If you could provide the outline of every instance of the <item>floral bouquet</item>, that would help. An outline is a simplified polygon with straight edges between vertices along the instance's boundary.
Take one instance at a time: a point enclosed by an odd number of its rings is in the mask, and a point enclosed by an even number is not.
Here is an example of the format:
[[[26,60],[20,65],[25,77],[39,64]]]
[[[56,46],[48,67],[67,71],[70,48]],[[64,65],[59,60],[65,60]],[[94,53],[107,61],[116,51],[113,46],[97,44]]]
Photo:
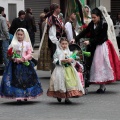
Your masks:
[[[70,58],[77,59],[77,56],[78,52],[79,51],[75,50],[70,57]]]
[[[77,59],[80,57],[78,56],[79,54],[78,55],[79,51],[75,50],[70,57],[70,58]],[[83,51],[82,49],[82,54],[86,56],[86,57],[90,57],[91,56],[91,52]]]
[[[17,58],[22,58],[22,56],[20,56],[20,55],[15,52],[17,51],[13,51],[13,48],[10,48],[7,53],[9,58],[10,56],[12,59]],[[30,63],[27,61],[23,62],[24,65],[29,66]]]
[[[87,25],[85,24],[83,24],[80,28],[82,31],[87,28]]]

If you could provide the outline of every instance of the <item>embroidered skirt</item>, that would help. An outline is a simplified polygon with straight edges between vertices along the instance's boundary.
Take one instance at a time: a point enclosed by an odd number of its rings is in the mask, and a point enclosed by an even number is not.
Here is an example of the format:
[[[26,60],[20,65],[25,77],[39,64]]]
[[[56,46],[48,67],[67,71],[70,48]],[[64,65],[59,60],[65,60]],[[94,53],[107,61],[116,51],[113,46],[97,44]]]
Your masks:
[[[22,98],[20,99],[29,98],[27,99],[32,98],[34,98],[42,94],[43,92],[41,85],[41,84],[35,70],[34,69],[33,64],[30,60],[30,65],[28,66],[26,66],[23,64],[22,63],[18,64],[11,61],[10,61],[7,67],[7,68],[4,73],[3,76],[0,88],[0,93],[1,97],[11,98],[15,98],[17,99]]]
[[[79,97],[83,95],[84,94],[84,90],[80,79],[77,73],[77,71],[75,71],[75,69],[71,66],[65,67],[57,66],[53,72],[50,80],[50,86],[48,90],[47,95],[51,97],[65,98],[76,97],[76,96]]]
[[[50,50],[48,46],[48,35],[46,32],[45,36],[41,50],[39,54],[40,54],[40,57],[38,59],[37,69],[40,70],[46,71],[50,71],[51,69],[51,64],[52,64],[51,60],[52,62],[51,58],[51,54]]]

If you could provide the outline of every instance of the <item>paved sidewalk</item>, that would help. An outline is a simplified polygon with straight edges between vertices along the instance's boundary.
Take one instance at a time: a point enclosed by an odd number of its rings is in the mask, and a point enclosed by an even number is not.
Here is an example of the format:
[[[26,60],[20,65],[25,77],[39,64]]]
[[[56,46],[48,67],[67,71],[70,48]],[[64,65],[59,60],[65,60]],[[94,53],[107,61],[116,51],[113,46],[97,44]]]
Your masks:
[[[56,99],[54,98],[47,97],[46,93],[48,89],[49,84],[50,72],[38,71],[37,72],[37,73],[39,77],[44,91],[43,95],[39,97],[36,99],[30,100],[27,102],[23,102],[20,104],[15,101],[17,100],[6,99],[0,98],[0,120],[120,120],[120,81],[110,84],[106,86],[107,90],[105,94],[98,94],[95,92],[98,88],[100,86],[95,85],[91,85],[88,89],[88,95],[84,95],[83,97],[77,98],[73,98],[70,100],[74,103],[70,105],[68,105],[64,104],[64,100],[63,98],[62,103],[58,103]],[[37,57],[37,51],[34,53],[35,57],[36,59]]]

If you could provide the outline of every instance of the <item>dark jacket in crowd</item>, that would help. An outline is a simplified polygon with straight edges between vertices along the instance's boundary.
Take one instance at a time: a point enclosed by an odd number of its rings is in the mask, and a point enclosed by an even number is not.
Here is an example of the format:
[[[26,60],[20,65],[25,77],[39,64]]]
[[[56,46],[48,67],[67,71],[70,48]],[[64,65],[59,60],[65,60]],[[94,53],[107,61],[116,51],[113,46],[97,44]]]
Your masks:
[[[27,30],[27,25],[25,20],[20,20],[20,18],[15,18],[12,22],[9,32],[13,35],[14,35],[14,34],[18,28],[26,28]]]
[[[27,21],[27,29],[29,33],[34,32],[38,31],[37,30],[36,28],[34,16],[30,13],[26,13],[25,18],[26,23]]]
[[[80,38],[84,38],[86,34],[87,35],[89,32],[90,44],[94,49],[95,49],[97,45],[101,45],[102,44],[106,41],[108,40],[107,32],[108,28],[108,26],[106,22],[100,21],[96,28],[94,30],[94,25],[93,21],[91,21],[86,29],[77,36],[76,37],[76,41],[79,41]]]

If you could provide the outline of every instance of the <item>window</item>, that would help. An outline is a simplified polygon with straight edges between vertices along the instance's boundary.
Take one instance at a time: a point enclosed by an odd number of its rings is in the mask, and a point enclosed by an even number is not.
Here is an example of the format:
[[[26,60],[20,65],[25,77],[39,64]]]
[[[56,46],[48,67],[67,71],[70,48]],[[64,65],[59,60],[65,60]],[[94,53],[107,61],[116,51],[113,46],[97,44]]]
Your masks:
[[[17,9],[16,4],[8,4],[8,15],[10,23],[14,20],[13,19],[17,17]]]
[[[87,4],[91,9],[95,9],[93,8],[100,6],[100,0],[87,0]]]

